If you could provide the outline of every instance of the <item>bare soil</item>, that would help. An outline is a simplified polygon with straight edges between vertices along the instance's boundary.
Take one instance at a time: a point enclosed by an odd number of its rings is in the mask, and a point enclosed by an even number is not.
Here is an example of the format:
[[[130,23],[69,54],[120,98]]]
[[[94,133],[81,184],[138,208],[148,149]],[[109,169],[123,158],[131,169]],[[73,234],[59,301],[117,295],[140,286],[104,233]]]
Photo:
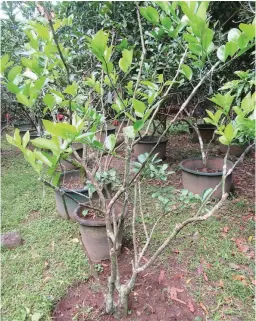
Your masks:
[[[155,265],[143,272],[139,275],[135,287],[130,296],[129,304],[130,314],[121,320],[126,321],[178,321],[182,320],[187,321],[193,321],[196,316],[200,316],[204,321],[204,312],[201,306],[196,303],[192,298],[186,284],[186,272],[177,262],[174,256],[169,259],[168,265]],[[82,283],[69,289],[65,297],[59,301],[53,313],[53,321],[70,321],[76,316],[76,321],[112,321],[117,320],[112,316],[104,314],[104,290],[109,272],[109,263],[106,261],[103,265],[104,271],[96,278],[90,278],[87,283]],[[120,275],[124,276],[123,281],[129,278],[132,268],[130,263],[132,259],[132,254],[129,249],[124,248],[120,257]],[[176,292],[177,297],[172,295]]]
[[[73,179],[75,180],[65,181],[64,180],[61,184],[61,187],[64,188],[71,190],[82,189],[84,188],[85,184],[84,180],[78,179],[79,180]]]

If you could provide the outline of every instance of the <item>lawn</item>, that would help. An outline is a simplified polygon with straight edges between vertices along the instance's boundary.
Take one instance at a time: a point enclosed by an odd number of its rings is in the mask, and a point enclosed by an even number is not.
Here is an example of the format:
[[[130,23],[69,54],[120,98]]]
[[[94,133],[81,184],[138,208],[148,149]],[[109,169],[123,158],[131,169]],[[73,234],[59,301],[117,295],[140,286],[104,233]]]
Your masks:
[[[63,220],[59,216],[55,209],[55,204],[53,192],[39,183],[32,169],[26,162],[21,154],[2,141],[2,233],[9,231],[19,231],[24,241],[23,245],[13,250],[2,249],[2,320],[7,321],[36,320],[40,315],[42,320],[51,320],[51,314],[57,301],[63,297],[71,285],[86,281],[91,274],[89,264],[80,242],[78,227],[75,223]],[[169,273],[175,275],[181,273],[184,286],[210,320],[218,321],[227,320],[254,321],[254,312],[252,307],[254,286],[252,250],[254,238],[253,201],[242,195],[232,194],[219,213],[206,222],[187,228],[183,232],[160,258],[161,266]],[[161,211],[161,204],[157,201],[152,202],[151,195],[159,190],[158,182],[150,181],[145,184],[143,190],[143,208],[146,214],[147,223],[152,226]],[[174,210],[165,219],[156,231],[151,251],[159,244],[171,227],[178,222],[180,218],[190,214],[194,207]],[[176,174],[170,176],[170,180],[164,183],[163,192],[170,185],[180,180]],[[173,146],[171,155],[175,155],[176,148],[174,143],[179,135],[175,134],[170,137],[169,144]],[[138,241],[143,242],[142,230],[138,219]],[[180,269],[173,271],[170,262],[170,258],[176,262]],[[99,272],[104,268],[97,264],[96,268]],[[172,168],[177,168],[177,161],[172,163]],[[190,153],[194,152],[192,147],[186,150]],[[179,157],[184,157],[184,150]],[[246,243],[246,248],[240,245]]]

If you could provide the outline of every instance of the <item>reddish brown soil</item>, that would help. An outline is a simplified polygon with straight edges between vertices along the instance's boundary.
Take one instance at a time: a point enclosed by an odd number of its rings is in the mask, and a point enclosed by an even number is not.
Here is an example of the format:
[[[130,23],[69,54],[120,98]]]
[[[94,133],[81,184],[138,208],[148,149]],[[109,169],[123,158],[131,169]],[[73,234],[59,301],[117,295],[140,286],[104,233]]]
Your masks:
[[[176,261],[175,257],[172,257],[168,263],[167,267],[162,265],[154,266],[141,273],[138,277],[134,291],[131,293],[129,303],[130,315],[122,320],[126,321],[161,321],[193,321],[196,316],[200,316],[204,321],[204,313],[200,305],[196,304],[192,298],[186,285],[187,271],[183,269]],[[53,313],[53,321],[73,321],[72,317],[77,316],[77,321],[112,321],[117,320],[112,316],[104,315],[104,295],[102,291],[105,286],[107,278],[109,274],[109,262],[103,263],[104,271],[99,276],[98,280],[91,278],[87,283],[83,283],[70,289],[66,295],[57,305]],[[131,272],[131,264],[132,256],[130,251],[126,248],[120,256],[120,274],[128,278]],[[170,294],[175,288],[182,291],[177,293],[177,299],[183,301],[183,303],[171,299]]]

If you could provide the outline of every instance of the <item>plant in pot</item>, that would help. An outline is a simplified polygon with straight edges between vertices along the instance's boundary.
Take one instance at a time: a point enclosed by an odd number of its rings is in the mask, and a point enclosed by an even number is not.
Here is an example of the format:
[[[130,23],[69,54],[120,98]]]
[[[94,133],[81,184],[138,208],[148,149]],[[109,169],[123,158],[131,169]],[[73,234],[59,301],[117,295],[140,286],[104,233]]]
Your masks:
[[[254,139],[255,131],[254,99],[255,95],[248,94],[241,102],[240,106],[231,107],[234,97],[228,93],[224,95],[218,94],[214,95],[211,99],[216,105],[217,111],[214,113],[209,110],[206,110],[209,117],[204,118],[205,122],[211,124],[216,127],[216,133],[219,137],[219,141],[225,146],[225,153],[228,155],[231,149],[234,148],[236,142],[245,137],[247,138],[248,145],[241,151],[239,151],[239,157],[249,145],[250,142]],[[218,184],[222,179],[223,174],[222,170],[224,162],[224,159],[208,157],[209,144],[205,152],[202,140],[198,130],[198,135],[200,143],[202,158],[197,158],[185,160],[181,162],[183,186],[194,193],[201,194],[206,188],[212,188]],[[226,181],[225,187],[227,192],[231,191],[232,177],[230,174]],[[221,198],[222,192],[221,187],[213,193],[213,197]],[[226,159],[227,169],[232,168],[233,163]],[[234,119],[231,118],[234,114],[236,115]]]
[[[152,264],[158,257],[170,244],[180,231],[190,224],[206,220],[210,217],[222,206],[228,195],[225,191],[226,178],[230,175],[242,157],[227,171],[227,155],[224,159],[224,167],[222,181],[215,187],[204,195],[197,211],[187,211],[188,216],[173,226],[161,244],[154,249],[153,254],[148,253],[149,245],[153,239],[154,231],[160,220],[164,219],[164,215],[159,216],[152,226],[147,225],[141,204],[141,190],[143,182],[143,175],[150,176],[155,173],[158,178],[163,176],[167,166],[156,167],[150,160],[162,138],[177,119],[181,112],[185,109],[196,92],[205,79],[212,73],[212,68],[205,73],[172,120],[169,127],[164,131],[151,151],[136,167],[135,172],[132,172],[132,150],[140,138],[148,134],[152,122],[165,96],[161,97],[158,91],[154,92],[154,100],[147,106],[144,101],[149,99],[148,94],[144,97],[139,89],[143,89],[141,82],[142,69],[146,52],[144,42],[142,26],[140,18],[140,10],[137,5],[137,16],[142,46],[141,58],[135,86],[130,83],[129,88],[124,97],[118,93],[116,83],[118,79],[113,82],[113,76],[118,67],[112,59],[112,52],[114,48],[109,43],[109,37],[107,33],[101,30],[88,41],[92,52],[99,61],[102,78],[108,78],[108,86],[118,94],[116,100],[112,107],[117,113],[124,112],[129,119],[129,123],[124,132],[124,168],[121,178],[121,184],[110,197],[104,195],[103,186],[104,181],[98,181],[97,177],[109,169],[112,157],[117,155],[116,148],[118,139],[115,134],[107,136],[103,145],[96,137],[97,132],[102,130],[102,121],[96,125],[91,117],[91,111],[101,117],[105,113],[101,110],[102,114],[93,107],[79,108],[80,116],[74,111],[71,123],[58,123],[46,120],[43,121],[46,130],[51,137],[33,139],[32,143],[38,148],[32,152],[26,148],[29,137],[29,132],[21,139],[17,129],[13,137],[7,136],[8,141],[19,148],[23,152],[25,157],[39,175],[42,182],[65,195],[57,186],[61,172],[56,172],[59,160],[66,154],[71,152],[71,146],[73,142],[80,142],[94,152],[89,155],[83,154],[81,158],[75,151],[73,163],[79,166],[98,194],[97,203],[78,203],[77,216],[81,218],[85,216],[93,217],[94,215],[103,216],[107,238],[110,262],[111,266],[105,293],[106,314],[115,314],[119,319],[128,315],[128,298],[135,285],[137,276]],[[131,230],[133,241],[134,256],[132,260],[130,277],[124,280],[120,274],[118,255],[120,248],[120,240],[119,235],[128,204],[133,199]],[[196,12],[182,2],[174,13],[170,4],[161,3],[168,13],[172,12],[173,17],[177,17],[176,13],[186,10],[186,14],[197,19],[203,26],[208,26],[206,17],[200,18],[202,11],[206,12],[205,2],[202,2]],[[121,75],[129,70],[132,64],[133,52],[124,50],[118,63]],[[147,20],[159,23],[159,13],[155,8],[148,6],[141,11]],[[142,222],[145,236],[143,245],[139,246],[136,235],[136,227],[138,214]],[[208,203],[210,197],[221,184],[222,186],[222,198],[216,204]],[[175,78],[165,85],[169,88],[179,75],[183,61],[187,54],[186,48],[178,66]],[[98,94],[102,101],[102,80],[99,84],[100,88]],[[143,262],[143,258],[146,252],[150,255],[148,262]],[[138,133],[144,126],[145,130],[138,139]],[[122,196],[122,207],[117,206]],[[187,191],[185,196],[192,197]],[[47,153],[41,151],[42,147]],[[178,33],[182,31],[179,27]],[[249,146],[243,155],[248,151]],[[162,82],[162,87],[166,84]],[[205,207],[207,203],[207,212]]]

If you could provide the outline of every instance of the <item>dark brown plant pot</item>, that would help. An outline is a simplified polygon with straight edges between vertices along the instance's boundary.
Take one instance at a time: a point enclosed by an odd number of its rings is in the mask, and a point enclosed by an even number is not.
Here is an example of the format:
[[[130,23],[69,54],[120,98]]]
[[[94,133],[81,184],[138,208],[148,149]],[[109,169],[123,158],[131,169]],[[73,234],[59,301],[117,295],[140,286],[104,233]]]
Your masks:
[[[155,146],[159,138],[158,136],[146,136],[140,140],[134,147],[133,151],[133,155],[137,157],[141,154],[148,153],[152,152],[151,151]],[[168,139],[165,137],[163,138],[162,138],[160,142],[156,148],[153,154],[158,154],[157,158],[158,157],[160,159],[165,159],[166,157],[166,151],[167,143]]]
[[[245,150],[248,146],[248,144],[243,145],[239,145],[233,144],[235,145],[230,145],[229,155],[233,155],[237,157],[241,156]],[[227,147],[229,146],[222,144],[221,143],[219,149],[221,153],[225,153],[225,155],[227,151]]]
[[[72,215],[75,210],[77,206],[77,203],[66,195],[62,195],[57,191],[55,191],[55,195],[56,203],[57,210],[63,219],[72,219]],[[62,188],[62,190],[76,200],[81,203],[88,202],[89,198],[89,195],[88,188],[76,189],[73,190],[76,192],[71,192],[70,190],[66,188]],[[60,177],[60,185],[61,185],[63,181],[67,182],[79,180],[81,177],[81,171],[79,170],[70,170],[72,171],[64,172]],[[64,200],[67,208],[67,212],[65,209]]]
[[[83,205],[77,207],[73,215],[75,221],[79,223],[79,227],[82,238],[82,242],[91,261],[95,262],[99,262],[110,258],[109,253],[108,239],[107,237],[106,226],[104,218],[95,217],[94,219],[82,215],[83,210],[89,210]],[[123,232],[124,220],[122,220],[119,230],[117,241],[117,253],[119,256],[121,249],[122,244]],[[117,218],[121,215],[123,208],[123,203],[116,201],[113,206],[113,210],[115,210],[116,218]],[[125,208],[124,218],[128,212],[128,208]],[[108,204],[111,200],[107,200],[106,203]]]
[[[64,187],[62,191],[74,198],[72,199],[65,195],[61,195],[59,191],[55,191],[55,195],[56,205],[57,210],[63,219],[69,219],[73,220],[73,214],[77,206],[77,202],[82,203],[88,202],[89,198],[89,192],[87,187],[80,189],[74,188],[73,191]],[[59,185],[61,185],[63,181],[67,182],[80,180],[82,175],[80,170],[72,170],[61,174],[60,179]],[[103,191],[104,196],[109,196],[106,194],[111,193],[111,184],[106,186],[107,191]],[[98,199],[98,194],[94,191],[92,199]],[[67,210],[65,209],[64,200],[66,204]]]
[[[207,143],[211,141],[215,130],[217,128],[213,125],[209,124],[200,124],[196,126],[198,126],[199,132],[202,138],[203,142]],[[199,142],[197,133],[191,125],[189,128],[189,129],[191,136],[191,141],[194,142]]]
[[[202,194],[206,189],[211,188],[215,188],[216,185],[218,185],[222,178],[223,173],[222,171],[224,160],[220,158],[208,158],[207,162],[206,167],[209,172],[202,172],[203,164],[202,159],[198,158],[193,158],[182,161],[180,164],[182,171],[182,175],[183,187],[191,192],[195,194]],[[226,179],[225,186],[225,190],[228,194],[231,190],[232,178],[232,173]],[[222,185],[214,193],[211,198],[216,198],[220,199],[222,196]],[[231,169],[233,165],[231,161],[227,161],[227,170]]]
[[[110,134],[115,134],[116,128],[114,127],[108,127],[106,132],[105,128],[102,129],[102,132],[97,133],[96,136],[97,140],[101,142],[102,143],[104,143],[107,136],[112,135]]]

